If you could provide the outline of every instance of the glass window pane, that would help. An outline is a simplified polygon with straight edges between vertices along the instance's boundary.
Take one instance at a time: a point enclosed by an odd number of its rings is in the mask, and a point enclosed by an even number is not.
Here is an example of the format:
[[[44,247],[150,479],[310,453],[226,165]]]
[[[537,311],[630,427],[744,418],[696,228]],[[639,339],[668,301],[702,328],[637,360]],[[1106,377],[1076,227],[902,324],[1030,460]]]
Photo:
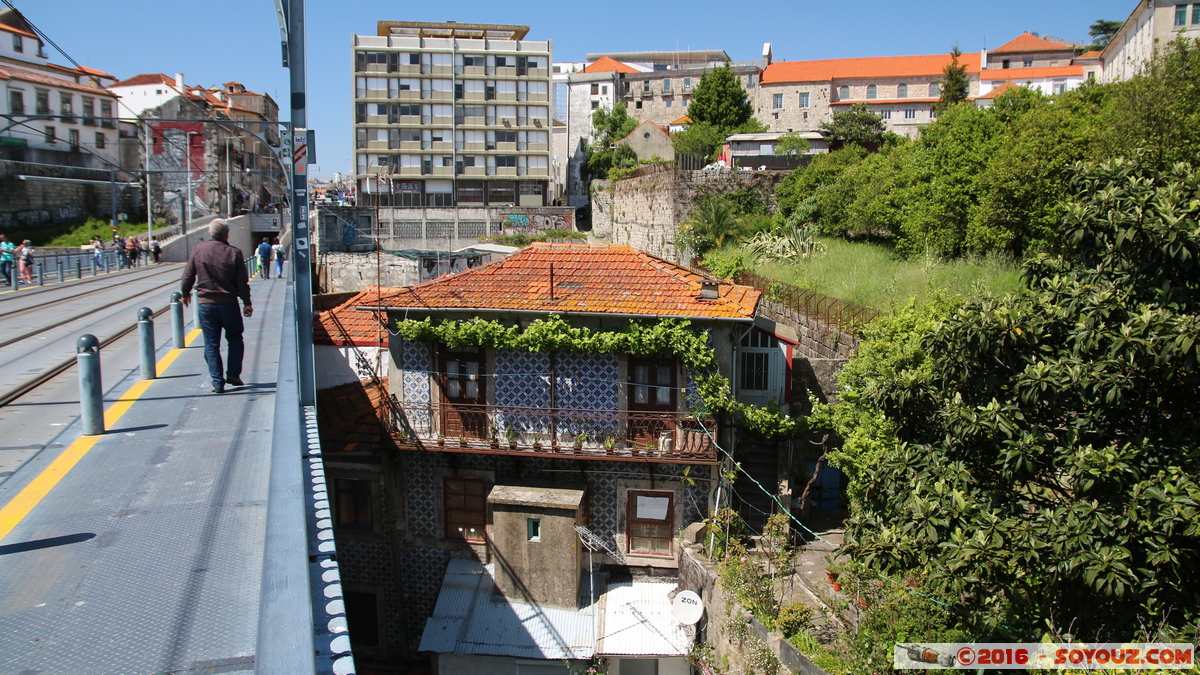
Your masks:
[[[669,386],[671,382],[671,368],[666,366],[659,366],[657,369],[657,384],[667,386]]]
[[[634,402],[638,404],[645,404],[649,402],[648,387],[642,386],[636,386],[633,388]]]
[[[636,366],[634,370],[634,382],[641,383],[649,383],[649,366]]]

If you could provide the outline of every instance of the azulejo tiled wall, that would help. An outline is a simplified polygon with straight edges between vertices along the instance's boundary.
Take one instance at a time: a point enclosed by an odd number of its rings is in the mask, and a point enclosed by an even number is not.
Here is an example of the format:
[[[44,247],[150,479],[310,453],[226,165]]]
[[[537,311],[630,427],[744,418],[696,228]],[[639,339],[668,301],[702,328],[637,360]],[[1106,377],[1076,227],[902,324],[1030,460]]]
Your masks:
[[[431,375],[430,344],[425,342],[400,340],[400,351],[401,373],[403,390],[401,400],[405,403],[429,404],[431,400]],[[411,405],[406,407],[406,414],[413,431],[419,434],[431,434],[431,417],[427,409]]]

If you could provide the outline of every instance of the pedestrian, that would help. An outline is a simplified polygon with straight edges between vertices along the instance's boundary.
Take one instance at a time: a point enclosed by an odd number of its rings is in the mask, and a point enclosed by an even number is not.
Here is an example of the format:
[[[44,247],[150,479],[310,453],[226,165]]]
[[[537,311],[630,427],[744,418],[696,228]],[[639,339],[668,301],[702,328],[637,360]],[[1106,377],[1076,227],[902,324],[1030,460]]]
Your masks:
[[[277,278],[282,278],[284,260],[285,258],[285,252],[277,237],[275,239],[272,248],[272,254],[275,260],[276,266]]]
[[[11,285],[13,281],[13,267],[15,246],[4,234],[0,234],[0,275],[2,275],[4,284]]]
[[[264,279],[270,279],[270,264],[272,248],[268,238],[264,237],[257,249],[257,254],[260,271]]]
[[[148,240],[139,238],[138,242],[139,252],[139,258],[142,262],[143,265],[148,264],[150,259],[150,248]]]
[[[34,249],[30,240],[25,239],[20,247],[16,249],[18,259],[21,283],[33,283]]]
[[[136,237],[125,239],[124,248],[129,267],[136,267],[137,265],[139,251]]]
[[[102,239],[98,235],[92,239],[92,249],[94,264],[97,269],[104,267],[104,261],[103,257],[104,253],[104,244]]]
[[[210,373],[212,393],[224,393],[226,384],[244,387],[244,382],[240,379],[244,350],[242,317],[250,318],[253,313],[245,261],[241,251],[228,243],[229,229],[223,218],[211,221],[208,229],[211,240],[198,245],[192,250],[183,272],[181,289],[183,306],[189,306],[194,284],[198,298],[198,320],[204,337],[205,357]],[[223,364],[220,351],[220,339],[223,331],[227,345],[228,364]],[[245,306],[239,314],[238,305],[239,297]]]
[[[156,265],[161,261],[162,248],[158,239],[154,239],[150,246],[150,250],[153,263]]]

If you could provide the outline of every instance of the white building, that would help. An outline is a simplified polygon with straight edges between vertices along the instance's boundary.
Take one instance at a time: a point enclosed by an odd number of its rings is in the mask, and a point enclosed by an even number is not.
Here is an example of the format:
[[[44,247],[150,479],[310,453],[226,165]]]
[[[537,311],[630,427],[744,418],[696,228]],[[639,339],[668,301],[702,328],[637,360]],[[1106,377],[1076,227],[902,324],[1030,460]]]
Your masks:
[[[141,74],[114,84],[110,89],[122,98],[122,119],[133,119],[150,109],[157,108],[173,98],[183,95],[186,91],[183,74],[177,73],[173,78],[161,73]]]
[[[1100,55],[1103,66],[1103,80],[1108,82],[1132,79],[1153,56],[1155,52],[1180,35],[1189,38],[1200,38],[1200,3],[1188,3],[1171,0],[1139,0],[1131,14]]]
[[[0,112],[0,158],[41,163],[108,169],[119,168],[119,147],[117,125],[117,96],[101,88],[116,81],[113,75],[89,68],[70,68],[50,63],[41,40],[18,11],[4,8],[0,13]]]

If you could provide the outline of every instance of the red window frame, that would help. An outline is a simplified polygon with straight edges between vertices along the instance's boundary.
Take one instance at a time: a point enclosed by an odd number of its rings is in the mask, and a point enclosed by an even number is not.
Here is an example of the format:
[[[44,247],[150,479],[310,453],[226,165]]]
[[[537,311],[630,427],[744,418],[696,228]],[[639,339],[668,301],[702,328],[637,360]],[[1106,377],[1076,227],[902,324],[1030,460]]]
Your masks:
[[[669,557],[673,555],[674,491],[629,490],[627,497],[627,534],[626,548],[628,553],[639,555]],[[668,501],[666,517],[662,520],[637,517],[636,503],[638,496],[654,497],[659,498],[666,497]],[[646,540],[651,545],[644,547],[635,547],[635,540]],[[665,551],[654,546],[654,542],[665,542]]]
[[[443,481],[443,508],[445,539],[472,542],[485,542],[487,486],[485,480],[447,477]],[[469,531],[473,527],[475,532]]]

